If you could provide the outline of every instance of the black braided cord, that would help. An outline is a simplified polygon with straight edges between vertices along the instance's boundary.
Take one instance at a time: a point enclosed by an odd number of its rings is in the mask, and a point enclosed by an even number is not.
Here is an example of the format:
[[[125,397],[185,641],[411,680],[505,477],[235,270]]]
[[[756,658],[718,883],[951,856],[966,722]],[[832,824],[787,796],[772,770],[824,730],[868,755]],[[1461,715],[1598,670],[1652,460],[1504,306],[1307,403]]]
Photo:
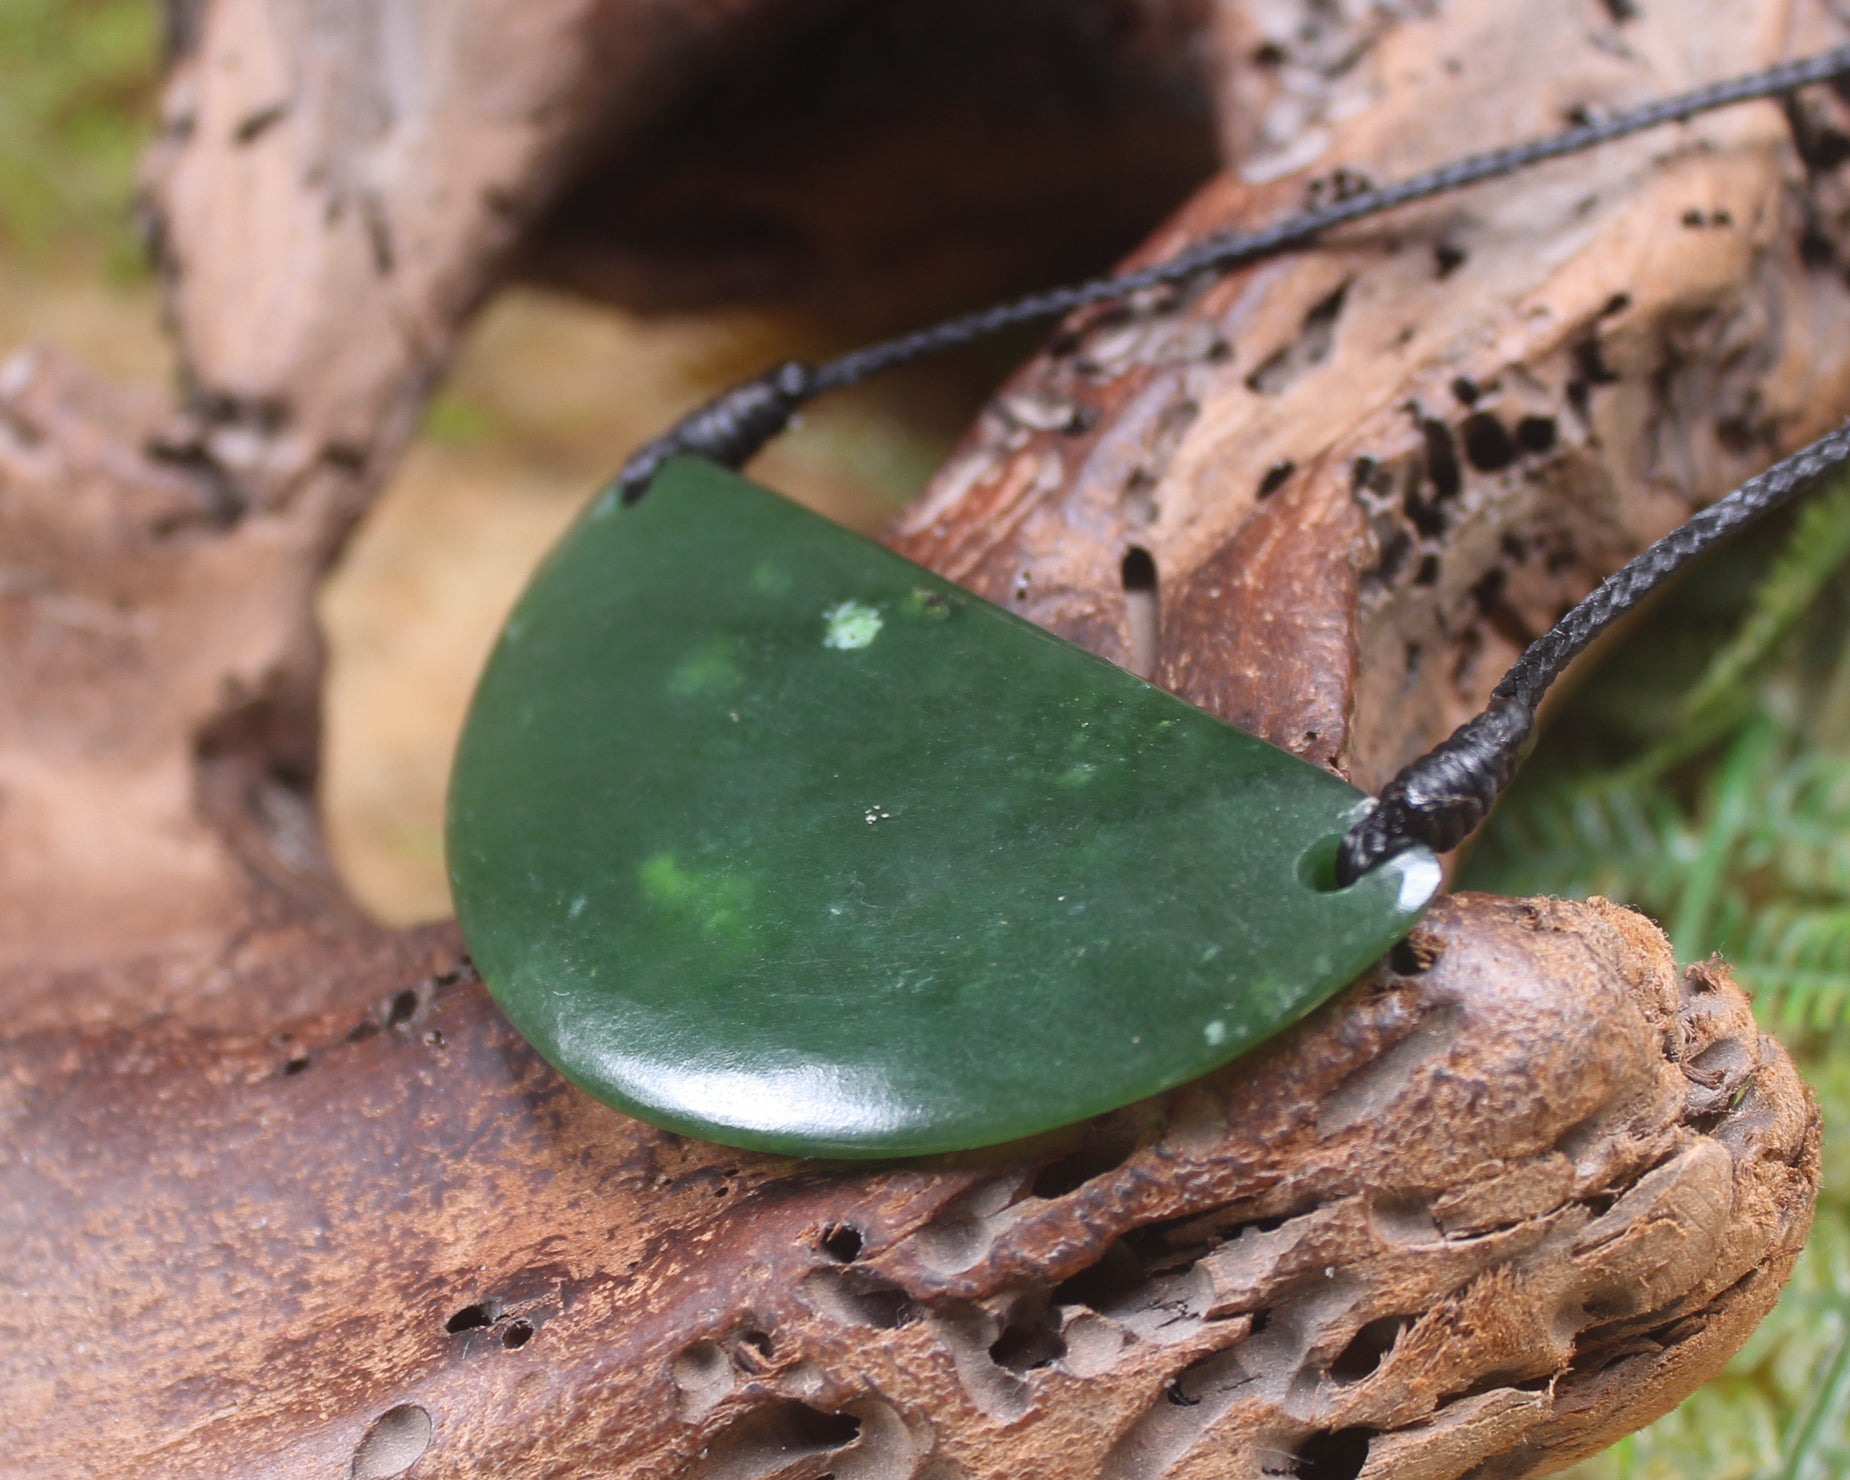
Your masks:
[[[1514,773],[1542,698],[1566,666],[1604,629],[1690,561],[1772,510],[1780,507],[1850,461],[1850,424],[1846,424],[1753,478],[1646,549],[1607,578],[1527,649],[1494,688],[1489,706],[1429,752],[1409,764],[1384,787],[1373,809],[1346,833],[1338,853],[1337,882],[1347,884],[1381,862],[1421,844],[1442,852],[1455,846],[1481,822]]]
[[[625,464],[614,483],[624,504],[632,504],[641,498],[661,465],[678,455],[691,453],[728,467],[738,468],[788,425],[793,415],[815,392],[816,371],[801,362],[789,361],[732,388],[680,420],[669,431],[641,446]]]
[[[662,464],[689,453],[736,468],[786,428],[806,401],[924,357],[955,349],[1011,328],[1061,318],[1075,310],[1235,267],[1305,245],[1350,222],[1584,151],[1664,124],[1850,75],[1850,45],[1616,113],[1545,139],[1474,154],[1386,187],[1361,190],[1252,232],[1218,234],[1150,267],[1030,294],[850,352],[818,366],[789,361],[722,393],[634,452],[611,485],[625,504],[641,499]],[[1494,689],[1489,706],[1395,776],[1341,842],[1337,863],[1338,883],[1348,884],[1385,860],[1421,845],[1443,852],[1457,845],[1481,822],[1514,774],[1542,697],[1565,666],[1607,626],[1689,561],[1850,460],[1849,424],[1744,484],[1624,565],[1529,647]]]
[[[641,498],[655,472],[670,458],[689,452],[730,467],[739,466],[785,428],[803,404],[816,395],[850,386],[877,374],[1020,326],[1059,319],[1073,311],[1211,272],[1221,272],[1307,244],[1340,225],[1590,149],[1663,124],[1850,74],[1850,45],[1616,113],[1548,138],[1475,154],[1382,188],[1362,190],[1251,232],[1212,235],[1168,260],[1138,270],[1041,291],[852,351],[816,367],[789,361],[720,394],[633,453],[612,484],[625,504]]]

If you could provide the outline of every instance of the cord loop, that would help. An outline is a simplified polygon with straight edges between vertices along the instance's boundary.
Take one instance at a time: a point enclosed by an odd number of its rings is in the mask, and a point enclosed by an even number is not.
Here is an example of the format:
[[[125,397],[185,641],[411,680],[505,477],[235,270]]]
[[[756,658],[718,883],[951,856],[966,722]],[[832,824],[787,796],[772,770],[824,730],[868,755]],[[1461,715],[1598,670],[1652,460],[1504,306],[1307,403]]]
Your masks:
[[[1452,735],[1405,767],[1384,786],[1375,806],[1343,838],[1337,857],[1337,882],[1346,887],[1378,864],[1421,844],[1439,853],[1451,849],[1477,828],[1515,772],[1522,750],[1533,731],[1534,713],[1520,702],[1506,700],[1495,703],[1457,728]]]
[[[1787,94],[1801,86],[1850,76],[1850,45],[1630,109],[1544,139],[1475,154],[1382,188],[1362,190],[1250,232],[1211,236],[1167,260],[1123,274],[1066,285],[975,311],[860,349],[817,366],[791,361],[730,389],[633,453],[612,486],[624,504],[640,499],[662,464],[688,452],[736,469],[785,428],[808,398],[998,332],[1206,273],[1219,273],[1311,242],[1337,226],[1732,104]],[[1337,864],[1339,882],[1349,884],[1370,868],[1417,845],[1448,851],[1479,825],[1513,776],[1542,698],[1559,673],[1598,633],[1691,559],[1850,460],[1849,424],[1742,485],[1616,571],[1526,650],[1498,684],[1487,708],[1390,780],[1372,809],[1343,837]]]
[[[1673,574],[1744,527],[1794,499],[1826,475],[1850,463],[1850,423],[1804,447],[1703,510],[1619,568],[1526,649],[1494,688],[1490,705],[1445,741],[1406,767],[1383,790],[1377,805],[1346,834],[1338,853],[1338,881],[1347,884],[1378,863],[1421,843],[1441,852],[1457,845],[1478,825],[1513,776],[1543,697],[1568,664],[1614,621],[1632,609]]]
[[[795,414],[814,391],[817,371],[806,363],[790,360],[735,386],[695,410],[631,455],[613,482],[623,504],[632,504],[642,497],[659,467],[678,455],[697,455],[724,466],[737,468],[788,427]]]

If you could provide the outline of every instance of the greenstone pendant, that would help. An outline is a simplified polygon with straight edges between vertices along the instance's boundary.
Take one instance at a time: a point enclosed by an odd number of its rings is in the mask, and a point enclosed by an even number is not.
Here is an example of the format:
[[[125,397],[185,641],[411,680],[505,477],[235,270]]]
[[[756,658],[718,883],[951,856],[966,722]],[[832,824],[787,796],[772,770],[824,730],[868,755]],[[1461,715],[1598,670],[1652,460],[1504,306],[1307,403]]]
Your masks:
[[[514,1024],[568,1077],[597,1097],[660,1125],[733,1145],[831,1157],[940,1152],[1001,1142],[1081,1120],[1200,1076],[1281,1030],[1351,981],[1410,929],[1440,882],[1430,853],[1404,854],[1344,890],[1321,887],[1338,836],[1367,801],[1356,789],[717,466],[685,458],[666,467],[634,508],[601,498],[546,560],[508,622],[475,695],[452,774],[447,852],[460,923],[482,975]]]

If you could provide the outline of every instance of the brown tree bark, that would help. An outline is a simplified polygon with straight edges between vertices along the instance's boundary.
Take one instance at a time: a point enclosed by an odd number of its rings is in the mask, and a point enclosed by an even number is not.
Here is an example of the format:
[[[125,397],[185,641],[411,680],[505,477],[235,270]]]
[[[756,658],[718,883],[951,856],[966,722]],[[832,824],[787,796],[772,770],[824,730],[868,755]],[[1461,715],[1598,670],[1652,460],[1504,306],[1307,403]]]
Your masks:
[[[331,881],[313,827],[317,647],[308,601],[477,302],[524,257],[636,294],[647,254],[565,208],[577,180],[647,174],[642,142],[705,84],[835,9],[788,0],[448,6],[401,35],[371,6],[190,6],[149,188],[191,394],[179,408],[104,387],[50,354],[15,357],[0,376],[0,999],[0,1396],[17,1474],[849,1477],[986,1475],[1492,1477],[1544,1474],[1664,1411],[1722,1363],[1770,1304],[1803,1239],[1818,1178],[1816,1110],[1719,966],[1677,970],[1655,928],[1614,906],[1451,898],[1390,961],[1282,1042],[1200,1084],[1031,1146],[871,1170],[748,1156],[658,1133],[590,1103],[535,1059],[494,1012],[450,928],[395,934],[365,923]],[[1643,541],[1850,409],[1844,108],[1828,95],[1744,109],[1408,213],[1292,259],[1086,316],[1016,377],[895,535],[902,549],[1246,726],[1371,785],[1478,701],[1517,642]],[[1170,75],[1208,47],[1227,165],[1142,252],[1280,214],[1342,169],[1382,177],[1844,38],[1824,0],[1523,8],[1456,0],[1404,12],[1278,1],[1197,12],[1148,2],[1152,52],[1096,41],[1116,72]],[[1133,550],[1156,571],[1155,619],[1124,591]],[[884,266],[816,245],[883,297]],[[692,293],[736,292],[749,251]],[[802,272],[753,287],[802,297]]]

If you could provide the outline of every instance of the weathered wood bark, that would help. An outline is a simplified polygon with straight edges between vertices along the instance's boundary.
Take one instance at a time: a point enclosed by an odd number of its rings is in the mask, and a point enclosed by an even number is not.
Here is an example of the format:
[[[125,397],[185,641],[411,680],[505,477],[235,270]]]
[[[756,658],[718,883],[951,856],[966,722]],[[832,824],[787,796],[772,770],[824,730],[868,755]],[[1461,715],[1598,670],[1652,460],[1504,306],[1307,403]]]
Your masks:
[[[787,168],[757,170],[750,206],[792,240],[833,184],[864,182],[878,153],[867,130],[851,131],[845,182],[817,165],[855,85],[878,93],[886,146],[902,159],[924,160],[920,119],[952,41],[1001,33],[1012,57],[1033,56],[1038,16],[1069,61],[1039,61],[1011,93],[995,82],[945,120],[1019,152],[975,175],[956,262],[907,271],[926,296],[1003,288],[1058,230],[1085,247],[1133,240],[1123,206],[1072,232],[1072,169],[1036,191],[1059,121],[1082,119],[1115,150],[1102,193],[1143,174],[1129,208],[1167,202],[1206,164],[1204,142],[1175,121],[1191,99],[1186,54],[1196,29],[1155,0],[1030,6],[1027,20],[999,28],[980,5],[888,7],[887,24],[937,38],[922,80],[882,27],[823,26],[839,7],[817,0],[579,0],[539,7],[475,0],[410,17],[373,6],[235,3],[180,6],[177,55],[148,169],[147,213],[191,390],[184,408],[137,404],[22,361],[13,372],[19,486],[2,510],[10,562],[28,571],[13,618],[36,635],[0,660],[16,664],[10,703],[40,715],[29,736],[1,737],[0,782],[14,799],[0,832],[0,985],[26,1023],[182,1007],[194,1021],[257,1026],[335,990],[339,973],[286,967],[279,982],[227,970],[226,942],[270,939],[280,909],[316,933],[340,910],[311,826],[319,649],[309,604],[315,584],[402,447],[473,309],[522,254],[576,278],[660,294],[669,267],[620,236],[593,265],[584,242],[585,201],[612,189],[657,203],[640,214],[678,242],[679,293],[740,291],[754,281],[800,298],[822,279],[855,313],[905,266],[864,237],[815,241],[780,267],[749,241],[696,243],[713,216],[676,216],[675,153],[656,137],[678,117],[697,170],[715,143],[697,128],[748,60],[821,29],[844,76],[807,76],[818,112],[786,108]],[[1103,43],[1140,15],[1149,38],[1125,60]],[[105,666],[120,697],[106,703],[74,679]],[[1007,244],[1013,267],[975,268],[985,242]],[[993,201],[1013,183],[1020,199],[1000,218]],[[916,219],[882,228],[917,242]]]
[[[656,1133],[585,1101],[530,1055],[493,1011],[448,929],[398,935],[363,923],[330,882],[312,827],[316,653],[307,597],[405,434],[456,333],[587,161],[669,106],[660,99],[820,5],[460,7],[407,53],[379,29],[341,43],[369,66],[299,69],[297,40],[357,10],[218,1],[195,13],[151,187],[195,399],[180,411],[98,386],[51,356],[16,358],[0,378],[0,999],[0,1398],[19,1474],[862,1477],[979,1475],[1497,1477],[1545,1473],[1665,1410],[1723,1362],[1770,1303],[1802,1242],[1817,1181],[1817,1116],[1719,968],[1677,972],[1655,930],[1615,907],[1454,898],[1383,968],[1252,1063],[1048,1142],[929,1164],[847,1170],[738,1154]],[[1014,381],[896,536],[910,552],[1265,735],[1371,783],[1481,697],[1513,642],[1649,535],[1850,408],[1842,109],[1816,98],[1733,114],[1405,216],[1298,258],[1088,317]],[[1229,169],[1146,249],[1286,210],[1340,167],[1388,178],[1457,151],[1843,38],[1824,1],[1661,0],[1645,16],[1453,0],[1405,14],[1275,0],[1215,18]],[[1132,623],[1123,574],[1134,549],[1157,571],[1157,623]],[[286,273],[259,249],[279,228],[297,242]]]
[[[1099,1122],[1077,1140],[923,1165],[851,1171],[736,1153],[650,1130],[592,1104],[532,1057],[460,966],[418,985],[375,969],[376,1006],[291,1023],[287,1039],[195,1034],[176,1024],[16,1039],[6,1105],[8,1202],[7,1301],[0,1311],[14,1462],[27,1474],[380,1476],[429,1449],[419,1476],[928,1476],[1515,1476],[1545,1472],[1665,1409],[1739,1344],[1771,1302],[1805,1233],[1817,1170],[1817,1118],[1783,1054],[1759,1038],[1739,992],[1705,967],[1679,978],[1657,931],[1615,906],[1517,903],[1479,896],[1443,902],[1409,951],[1253,1064]]]
[[[1742,109],[1410,211],[1300,256],[1088,316],[1003,391],[964,449],[897,526],[900,549],[1117,661],[1139,664],[1193,702],[1373,787],[1476,709],[1511,658],[1603,573],[1782,452],[1840,422],[1850,399],[1850,318],[1842,176],[1829,170],[1843,114],[1814,97],[1794,107]],[[1536,136],[1623,99],[1692,85],[1839,36],[1819,7],[1748,2],[1575,30],[1552,8],[1454,4],[1421,22],[1323,21],[1310,45],[1294,43],[1297,5],[1230,7],[1224,42],[1234,54],[1278,57],[1261,80],[1241,70],[1248,167],[1205,188],[1139,256],[1157,258],[1209,232],[1280,215],[1339,176],[1392,180],[1487,142],[1471,121],[1496,118],[1499,140]],[[1147,551],[1159,586],[1160,634],[1152,652],[1136,653],[1122,567],[1128,550]]]

